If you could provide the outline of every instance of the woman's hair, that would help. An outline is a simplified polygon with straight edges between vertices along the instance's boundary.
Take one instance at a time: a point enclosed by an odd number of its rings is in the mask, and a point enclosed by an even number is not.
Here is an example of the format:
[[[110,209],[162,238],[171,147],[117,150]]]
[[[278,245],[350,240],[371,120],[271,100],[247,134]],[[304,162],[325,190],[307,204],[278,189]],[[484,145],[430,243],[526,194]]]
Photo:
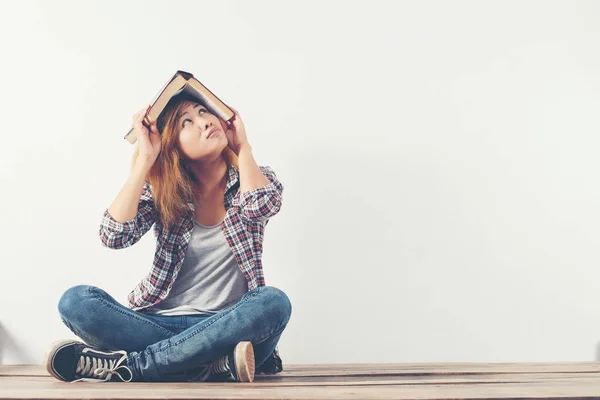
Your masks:
[[[146,180],[152,187],[154,204],[159,213],[164,229],[168,230],[179,218],[189,211],[187,202],[193,201],[193,183],[197,182],[190,170],[185,157],[177,145],[180,128],[177,123],[185,107],[191,103],[202,103],[195,98],[183,93],[171,99],[157,120],[157,128],[161,136],[161,149],[157,159],[148,173]],[[238,157],[228,146],[221,153],[228,166],[232,165],[239,169]],[[133,155],[132,170],[139,155],[139,146]]]

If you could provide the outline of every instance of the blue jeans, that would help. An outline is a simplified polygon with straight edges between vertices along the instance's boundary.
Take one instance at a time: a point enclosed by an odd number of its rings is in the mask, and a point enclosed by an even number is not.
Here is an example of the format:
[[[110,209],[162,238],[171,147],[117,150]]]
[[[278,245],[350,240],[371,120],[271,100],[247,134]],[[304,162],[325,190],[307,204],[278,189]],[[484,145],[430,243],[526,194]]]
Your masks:
[[[118,302],[102,289],[93,286],[79,285],[66,290],[59,301],[58,308],[62,320],[68,328],[90,346],[102,350],[125,350],[128,354],[127,364],[133,373],[133,381],[151,382],[194,381],[205,369],[207,364],[231,351],[241,341],[251,341],[255,352],[255,363],[258,368],[274,350],[291,316],[291,304],[286,294],[275,287],[263,286],[247,292],[236,304],[213,315],[193,315],[171,316],[151,315],[129,309]]]

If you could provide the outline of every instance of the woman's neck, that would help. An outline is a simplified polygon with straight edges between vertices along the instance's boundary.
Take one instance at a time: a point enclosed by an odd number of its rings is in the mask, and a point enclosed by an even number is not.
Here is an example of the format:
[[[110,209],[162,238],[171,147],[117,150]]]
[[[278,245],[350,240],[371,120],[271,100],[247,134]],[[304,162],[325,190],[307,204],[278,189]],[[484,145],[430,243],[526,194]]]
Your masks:
[[[194,191],[196,199],[204,199],[213,197],[217,195],[222,195],[225,189],[228,179],[228,165],[222,157],[218,157],[220,158],[210,163],[207,162],[194,164],[191,167],[192,172],[196,180],[194,184]]]

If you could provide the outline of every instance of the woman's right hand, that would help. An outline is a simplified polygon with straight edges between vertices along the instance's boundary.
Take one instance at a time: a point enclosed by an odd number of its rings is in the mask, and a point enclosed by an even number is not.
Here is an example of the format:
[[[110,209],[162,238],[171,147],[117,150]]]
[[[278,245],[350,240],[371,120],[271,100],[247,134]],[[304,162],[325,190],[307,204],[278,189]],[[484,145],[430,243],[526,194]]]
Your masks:
[[[161,137],[156,127],[156,122],[153,122],[150,126],[150,130],[142,123],[149,107],[147,107],[136,113],[133,118],[133,128],[137,137],[139,153],[138,161],[150,167],[152,166],[158,157],[161,147]]]

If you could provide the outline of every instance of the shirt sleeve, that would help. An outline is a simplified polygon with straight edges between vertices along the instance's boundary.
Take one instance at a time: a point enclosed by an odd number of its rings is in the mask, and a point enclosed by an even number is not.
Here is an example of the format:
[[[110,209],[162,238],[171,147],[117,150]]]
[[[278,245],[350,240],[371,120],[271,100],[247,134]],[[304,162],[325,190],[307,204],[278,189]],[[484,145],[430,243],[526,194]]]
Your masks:
[[[248,191],[240,194],[240,209],[242,217],[255,222],[265,222],[278,213],[281,207],[282,201],[283,185],[277,178],[273,170],[267,166],[259,166],[260,170],[269,182],[265,186]]]
[[[105,210],[100,225],[99,234],[102,244],[106,247],[113,249],[120,249],[128,247],[138,242],[145,233],[152,227],[158,216],[157,212],[154,205],[151,188],[147,181],[145,183],[139,201],[137,214],[133,219],[123,222],[118,222],[109,214],[108,209]]]

